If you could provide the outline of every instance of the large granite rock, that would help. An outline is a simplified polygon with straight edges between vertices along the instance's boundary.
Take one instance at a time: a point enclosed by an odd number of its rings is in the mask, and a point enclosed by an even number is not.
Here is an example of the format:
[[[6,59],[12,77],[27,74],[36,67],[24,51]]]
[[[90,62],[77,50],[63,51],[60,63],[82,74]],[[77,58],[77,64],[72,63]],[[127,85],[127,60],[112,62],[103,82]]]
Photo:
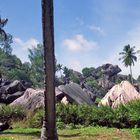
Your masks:
[[[82,88],[77,84],[73,83],[71,83],[66,85],[62,85],[60,86],[55,88],[55,91],[56,101],[59,102],[66,104],[75,102],[75,103],[79,104],[83,104],[83,103],[91,105],[93,102],[90,95],[88,93],[84,92]],[[31,88],[28,88],[22,96],[18,98],[10,104],[10,106],[17,105],[23,106],[23,107],[27,109],[34,110],[36,109],[44,106],[44,90],[40,89],[37,89],[35,90]]]
[[[94,103],[93,102],[88,94],[82,90],[82,89],[78,84],[74,83],[69,83],[71,84],[62,85],[58,87],[64,94],[65,92],[65,97],[66,95],[68,99],[72,100],[77,103],[80,104],[81,104],[85,103],[90,105]]]
[[[14,101],[10,104],[11,106],[15,105],[19,105],[25,107],[23,108],[34,110],[43,106],[44,106],[44,95],[43,93],[44,91],[40,89],[35,90],[31,88],[28,88],[25,92],[23,96],[20,97]]]
[[[105,64],[101,66],[100,66],[97,68],[92,72],[92,76],[96,78],[97,79],[101,77],[103,75],[105,75],[109,77],[113,76],[119,73],[120,71],[121,73],[121,69],[117,66],[119,65],[114,65],[110,64],[106,63],[108,64]]]
[[[5,81],[1,83],[0,88],[0,103],[3,103],[8,104],[12,102],[19,97],[23,95],[23,94],[26,89],[22,83],[23,82],[21,82],[17,80],[16,80],[12,82],[8,81]]]
[[[91,72],[89,76],[87,77],[85,77],[81,80],[80,85],[83,85],[81,86],[82,88],[84,84],[84,87],[98,97],[103,97],[107,92],[109,90],[117,83],[119,83],[124,80],[127,80],[128,78],[128,76],[119,74],[121,71],[121,70],[117,65],[107,64],[109,63],[105,64],[96,68],[92,71]]]
[[[106,105],[111,107],[114,108],[121,104],[124,104],[132,100],[139,99],[140,99],[140,93],[138,93],[133,85],[132,85],[127,81],[122,81],[121,83],[116,85],[111,88],[101,101],[100,100],[99,106],[102,105],[106,106]]]

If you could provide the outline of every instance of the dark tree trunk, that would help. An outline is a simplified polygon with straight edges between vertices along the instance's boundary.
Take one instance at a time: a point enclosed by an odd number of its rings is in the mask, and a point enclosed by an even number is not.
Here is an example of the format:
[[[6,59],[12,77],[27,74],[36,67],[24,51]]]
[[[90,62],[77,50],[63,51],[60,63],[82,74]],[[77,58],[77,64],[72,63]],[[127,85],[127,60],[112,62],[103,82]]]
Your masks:
[[[130,64],[130,74],[131,80],[131,84],[133,84],[133,79],[132,68]]]
[[[56,129],[56,123],[55,104],[55,66],[54,47],[54,32],[53,13],[53,0],[42,0],[42,17],[43,35],[44,54],[44,62],[45,80],[45,90],[44,95],[45,111],[44,120],[42,128],[41,136],[41,140],[56,140],[58,139]]]

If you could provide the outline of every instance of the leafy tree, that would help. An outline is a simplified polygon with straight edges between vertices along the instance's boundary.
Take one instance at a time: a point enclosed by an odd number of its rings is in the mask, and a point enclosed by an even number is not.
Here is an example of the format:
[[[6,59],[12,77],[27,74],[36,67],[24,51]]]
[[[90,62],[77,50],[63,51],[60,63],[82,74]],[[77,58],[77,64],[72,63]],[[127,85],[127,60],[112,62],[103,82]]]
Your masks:
[[[69,69],[65,66],[63,69],[63,73],[65,77],[65,78],[69,78],[71,73],[71,70]]]
[[[12,54],[12,50],[11,45],[13,43],[12,36],[13,35],[7,34],[7,38],[4,40],[0,39],[0,45],[2,49],[5,53],[10,54],[8,55]]]
[[[43,80],[44,82],[44,77],[43,62],[43,46],[40,44],[38,44],[37,47],[33,48],[34,49],[29,49],[29,54],[28,56],[31,63],[30,74],[30,78],[33,84],[33,86],[38,87],[43,87],[44,85]]]
[[[124,46],[123,52],[118,53],[122,56],[118,59],[123,61],[122,62],[127,68],[129,65],[130,69],[131,81],[132,85],[133,83],[132,68],[132,64],[134,67],[134,62],[138,61],[137,60],[136,54],[137,52],[135,50],[135,45],[134,47],[130,47],[129,43],[128,45]]]
[[[1,76],[3,79],[14,80],[23,80],[29,82],[31,82],[29,74],[30,70],[29,69],[30,68],[28,63],[26,63],[22,64],[21,60],[14,55],[11,54],[11,55],[4,52],[3,51],[0,47],[0,70]],[[28,66],[28,71],[27,72],[27,68]]]
[[[60,76],[62,76],[63,65],[61,64],[57,64],[56,67],[56,71],[59,71],[60,72]]]
[[[8,19],[1,19],[1,16],[0,19],[0,45],[2,49],[3,47],[3,51],[8,54],[11,54],[12,52],[11,43],[13,43],[12,36],[13,35],[9,35],[11,34],[5,32],[3,28],[4,28],[8,21]]]
[[[87,77],[91,75],[91,74],[95,69],[96,68],[92,67],[89,68],[86,67],[82,69],[82,75],[83,73],[84,77]]]
[[[7,24],[8,20],[9,19],[1,19],[1,16],[0,19],[0,39],[6,40],[7,39],[7,35],[4,29],[3,29],[6,24]]]

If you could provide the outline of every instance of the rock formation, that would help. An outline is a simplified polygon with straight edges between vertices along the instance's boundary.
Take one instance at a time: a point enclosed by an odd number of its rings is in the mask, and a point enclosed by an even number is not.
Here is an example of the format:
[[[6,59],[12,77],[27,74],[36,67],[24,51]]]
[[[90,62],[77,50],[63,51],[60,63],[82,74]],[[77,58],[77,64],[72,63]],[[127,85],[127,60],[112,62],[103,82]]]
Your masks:
[[[16,80],[12,82],[8,81],[3,81],[0,85],[0,103],[3,103],[8,104],[12,102],[19,97],[23,95],[25,90],[26,90],[25,86],[23,85],[21,81]]]
[[[101,105],[105,105],[106,107],[106,105],[111,107],[114,108],[121,104],[124,104],[132,100],[139,99],[140,99],[140,95],[136,90],[134,86],[132,85],[127,81],[122,81],[121,83],[116,85],[111,88],[108,92],[102,99],[99,104],[99,106]]]
[[[39,108],[43,106],[44,104],[44,95],[43,93],[44,91],[40,89],[35,90],[31,88],[28,88],[25,92],[23,96],[20,97],[10,104],[11,106],[16,105],[20,105],[27,109],[36,110],[34,109]]]
[[[65,95],[66,97],[67,95],[67,98],[71,100],[70,103],[73,99],[73,101],[79,104],[81,104],[85,103],[90,105],[93,104],[93,103],[90,97],[87,93],[82,90],[82,89],[78,84],[74,83],[69,83],[71,84],[62,85],[58,87]]]
[[[85,92],[82,89],[79,85],[74,83],[71,83],[66,85],[62,85],[60,86],[55,88],[56,100],[59,102],[66,104],[75,102],[75,103],[79,104],[83,104],[83,103],[91,105],[93,102],[90,96]],[[23,95],[11,103],[10,106],[16,105],[20,105],[27,109],[35,110],[36,109],[44,106],[44,90],[39,89],[35,90],[31,88],[28,88]]]

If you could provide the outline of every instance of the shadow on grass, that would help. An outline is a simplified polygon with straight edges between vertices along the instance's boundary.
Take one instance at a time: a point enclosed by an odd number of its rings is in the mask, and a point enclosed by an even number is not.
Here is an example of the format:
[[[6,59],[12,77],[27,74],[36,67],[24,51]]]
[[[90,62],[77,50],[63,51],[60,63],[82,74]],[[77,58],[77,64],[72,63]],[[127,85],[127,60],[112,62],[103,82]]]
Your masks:
[[[40,132],[26,132],[28,133],[24,132],[0,132],[0,135],[16,135],[29,136],[35,136],[39,138],[40,136]],[[80,133],[75,133],[77,134],[58,134],[58,136],[67,138],[76,137],[80,136]]]
[[[40,137],[40,132],[27,132],[29,133],[23,132],[0,132],[0,135],[16,135],[29,136],[33,136]]]
[[[58,134],[58,136],[67,138],[76,137],[80,136],[81,133],[77,133],[75,134]]]

